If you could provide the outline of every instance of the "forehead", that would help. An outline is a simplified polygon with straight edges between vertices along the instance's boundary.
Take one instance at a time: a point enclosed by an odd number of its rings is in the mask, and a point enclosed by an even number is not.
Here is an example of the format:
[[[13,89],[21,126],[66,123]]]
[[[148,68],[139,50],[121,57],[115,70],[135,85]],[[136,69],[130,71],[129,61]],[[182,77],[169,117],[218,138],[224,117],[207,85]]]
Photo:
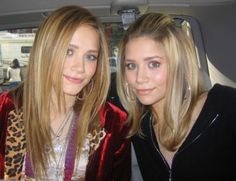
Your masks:
[[[126,58],[130,58],[132,59],[134,57],[139,58],[143,58],[147,56],[157,56],[164,57],[165,55],[164,46],[163,48],[162,44],[157,41],[156,41],[150,37],[146,36],[141,37],[133,38],[127,42],[125,49],[125,56]]]
[[[91,27],[93,26],[86,25],[82,25],[78,27],[74,33],[70,42],[70,44],[76,45],[80,47],[89,47],[93,49],[98,49],[99,43],[99,35],[95,28]]]

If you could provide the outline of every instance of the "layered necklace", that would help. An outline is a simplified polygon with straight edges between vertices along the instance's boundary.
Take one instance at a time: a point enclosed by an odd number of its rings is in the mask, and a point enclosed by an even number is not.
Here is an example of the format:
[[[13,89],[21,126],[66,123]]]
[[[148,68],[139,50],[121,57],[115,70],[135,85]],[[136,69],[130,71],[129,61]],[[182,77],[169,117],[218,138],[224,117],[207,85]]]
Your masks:
[[[77,127],[78,115],[76,116],[73,115],[73,111],[68,112],[68,113],[56,132],[51,131],[52,135],[52,140],[53,148],[55,155],[55,157],[51,156],[52,149],[48,146],[45,146],[45,154],[50,154],[49,160],[49,164],[47,170],[47,176],[46,180],[58,180],[56,181],[65,180],[70,180],[72,176],[74,169],[74,162],[76,157],[76,153],[77,131]],[[27,155],[26,158],[26,175],[32,178],[35,178],[35,175],[32,169],[32,167],[29,159]],[[67,124],[70,124],[66,136],[63,136],[63,132]]]
[[[73,111],[69,111],[65,118],[60,125],[56,132],[54,132],[51,128],[52,138],[52,142],[55,155],[55,158],[50,157],[50,160],[48,170],[48,178],[49,180],[51,176],[52,179],[60,180],[63,178],[64,172],[64,162],[66,155],[66,150],[68,146],[70,136],[69,132],[71,132],[68,130],[71,130]],[[66,128],[69,123],[69,127],[65,137],[63,136],[65,132],[65,128]],[[44,150],[49,152],[45,152],[49,154],[50,154],[52,150],[50,149],[49,149]]]
[[[55,153],[57,150],[57,149],[61,150],[61,147],[65,147],[65,143],[64,145],[63,142],[68,142],[68,133],[71,128],[72,117],[73,115],[73,111],[69,111],[64,119],[55,133],[53,130],[54,129],[51,129],[52,141]],[[64,132],[65,128],[69,123],[69,128],[67,132],[66,136],[62,136]]]

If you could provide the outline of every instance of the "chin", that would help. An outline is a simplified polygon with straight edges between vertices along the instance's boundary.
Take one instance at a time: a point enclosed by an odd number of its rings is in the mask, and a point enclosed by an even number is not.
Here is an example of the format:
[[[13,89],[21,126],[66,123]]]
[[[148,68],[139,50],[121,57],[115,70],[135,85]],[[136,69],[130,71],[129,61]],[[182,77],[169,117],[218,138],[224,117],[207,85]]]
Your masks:
[[[64,94],[70,96],[75,96],[81,91],[79,90],[64,90]]]
[[[147,100],[139,99],[140,103],[144,105],[152,105],[154,103],[152,99],[152,102],[151,100]]]

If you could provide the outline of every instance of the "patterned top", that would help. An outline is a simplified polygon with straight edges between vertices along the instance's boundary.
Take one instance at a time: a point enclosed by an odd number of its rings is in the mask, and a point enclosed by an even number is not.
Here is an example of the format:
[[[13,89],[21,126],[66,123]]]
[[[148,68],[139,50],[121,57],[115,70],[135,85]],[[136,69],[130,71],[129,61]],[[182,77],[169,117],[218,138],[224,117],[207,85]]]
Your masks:
[[[85,175],[85,181],[99,181],[110,180],[129,181],[131,176],[130,140],[126,138],[128,130],[128,125],[123,123],[126,119],[126,113],[121,110],[117,107],[110,103],[107,103],[100,111],[100,116],[101,130],[88,134],[86,142],[84,144],[84,148],[78,165],[75,164],[75,168],[74,175],[77,177],[81,175]],[[9,93],[5,92],[0,95],[0,163],[0,179],[18,179],[21,177],[26,151],[26,143],[24,129],[24,125],[22,119],[22,112],[17,115],[14,109],[14,105]],[[54,145],[54,149],[58,149],[60,153],[59,145]],[[86,171],[80,172],[86,168]]]

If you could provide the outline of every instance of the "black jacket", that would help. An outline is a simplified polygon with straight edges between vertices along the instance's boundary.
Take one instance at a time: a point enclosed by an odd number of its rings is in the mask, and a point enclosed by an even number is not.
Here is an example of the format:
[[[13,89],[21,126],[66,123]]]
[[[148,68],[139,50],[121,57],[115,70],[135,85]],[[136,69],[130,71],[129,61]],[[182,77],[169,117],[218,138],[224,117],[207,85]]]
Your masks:
[[[146,136],[142,138],[137,135],[133,136],[132,139],[140,168],[144,181],[225,181],[229,181],[236,180],[235,172],[236,168],[236,89],[217,84],[209,91],[207,99],[199,116],[188,136],[175,155],[172,164],[172,168],[170,168],[159,150],[159,146],[155,137],[150,114],[147,114],[142,122],[142,128],[143,132]]]

